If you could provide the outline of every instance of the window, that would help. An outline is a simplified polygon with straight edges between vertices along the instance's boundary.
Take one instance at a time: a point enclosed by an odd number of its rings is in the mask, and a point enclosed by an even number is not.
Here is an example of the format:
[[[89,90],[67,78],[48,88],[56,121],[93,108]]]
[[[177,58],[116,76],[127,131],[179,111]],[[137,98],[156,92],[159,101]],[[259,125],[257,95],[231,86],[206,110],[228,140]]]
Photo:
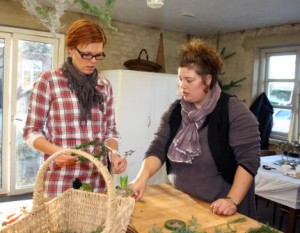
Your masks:
[[[273,118],[273,124],[271,136],[272,139],[294,141],[299,141],[299,128],[298,124],[299,114],[299,95],[300,67],[300,46],[294,47],[277,48],[267,49],[261,49],[260,60],[260,72],[261,88],[266,94],[274,109]]]
[[[0,194],[7,194],[9,195],[23,193],[32,191],[36,175],[40,165],[43,161],[43,155],[37,151],[30,148],[24,142],[22,136],[23,129],[27,112],[28,99],[34,82],[42,71],[49,70],[54,68],[63,63],[64,51],[64,36],[57,33],[56,37],[49,33],[0,26],[0,134]]]

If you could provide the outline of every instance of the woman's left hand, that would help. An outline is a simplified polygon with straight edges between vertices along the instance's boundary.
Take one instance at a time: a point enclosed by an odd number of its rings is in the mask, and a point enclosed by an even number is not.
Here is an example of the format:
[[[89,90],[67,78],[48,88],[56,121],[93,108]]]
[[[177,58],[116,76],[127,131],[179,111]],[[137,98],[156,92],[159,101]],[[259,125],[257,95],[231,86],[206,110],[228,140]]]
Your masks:
[[[119,155],[112,156],[112,160],[111,162],[113,166],[114,172],[115,174],[119,174],[125,171],[125,170],[127,166],[127,162],[126,158],[118,156]]]
[[[236,213],[237,211],[237,206],[229,199],[223,198],[219,198],[221,199],[218,199],[211,204],[211,208],[213,213],[220,215],[230,216]]]

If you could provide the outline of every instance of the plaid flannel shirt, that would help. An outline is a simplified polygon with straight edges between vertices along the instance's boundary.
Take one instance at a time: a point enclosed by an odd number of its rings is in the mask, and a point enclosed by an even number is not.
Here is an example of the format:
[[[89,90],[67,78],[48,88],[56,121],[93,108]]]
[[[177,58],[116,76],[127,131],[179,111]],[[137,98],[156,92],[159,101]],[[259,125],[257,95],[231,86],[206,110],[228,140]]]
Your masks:
[[[71,91],[67,83],[67,79],[62,75],[61,67],[56,70],[42,73],[35,83],[30,99],[29,104],[26,122],[23,132],[23,136],[25,140],[38,135],[42,135],[52,143],[60,146],[63,148],[73,148],[84,142],[95,141],[95,140],[103,142],[110,138],[118,138],[118,133],[116,129],[115,119],[113,105],[113,98],[112,87],[108,80],[103,77],[99,76],[97,88],[102,94],[104,99],[103,110],[98,106],[92,108],[91,114],[91,118],[85,122],[80,123],[80,112],[77,98],[75,93]],[[106,187],[102,176],[98,174],[96,167],[90,162],[81,163],[71,166],[64,166],[60,168],[53,161],[47,172],[45,179],[45,191],[48,196],[56,196],[71,187],[73,179],[78,177],[83,181],[89,183],[94,186],[94,191],[103,191]],[[101,161],[105,166],[107,163],[107,156],[101,157]],[[91,147],[85,151],[92,154]],[[45,155],[46,160],[50,155]]]

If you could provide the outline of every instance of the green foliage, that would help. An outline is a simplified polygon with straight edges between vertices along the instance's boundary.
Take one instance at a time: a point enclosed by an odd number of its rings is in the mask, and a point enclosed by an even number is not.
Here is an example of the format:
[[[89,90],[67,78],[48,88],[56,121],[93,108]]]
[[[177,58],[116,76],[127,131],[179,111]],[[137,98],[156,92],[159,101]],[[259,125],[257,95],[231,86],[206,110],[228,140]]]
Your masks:
[[[104,228],[103,230],[103,227],[100,226],[95,230],[90,233],[99,233],[103,232]]]
[[[106,0],[104,9],[100,9],[100,8],[94,5],[92,5],[85,0],[74,0],[74,3],[79,5],[83,11],[84,11],[98,17],[104,21],[108,26],[110,29],[117,30],[117,29],[112,26],[111,23],[110,11],[114,5],[114,4],[116,0]]]
[[[159,228],[155,225],[153,225],[151,231],[150,229],[149,233],[163,233],[162,228]]]
[[[197,221],[196,217],[192,216],[192,217],[187,223],[186,227],[183,227],[178,229],[172,232],[177,233],[201,233],[198,231],[199,225]]]
[[[219,80],[219,84],[222,90],[223,91],[227,91],[234,87],[241,87],[240,82],[244,81],[247,78],[245,77],[244,77],[240,79],[235,81],[231,80],[229,83],[225,84],[223,84],[221,80]],[[230,58],[236,54],[236,52],[232,52],[227,54],[225,53],[226,49],[227,48],[223,47],[220,53],[220,55],[224,61],[229,58]],[[217,41],[217,51],[219,48],[220,34],[218,32]],[[220,75],[221,76],[225,74],[225,72],[221,72]]]
[[[92,185],[88,183],[83,182],[80,188],[80,190],[86,191],[93,192],[93,190],[94,190]]]
[[[257,228],[251,228],[246,232],[249,233],[278,233],[280,232],[272,228],[268,225],[261,225],[261,227]]]
[[[228,221],[228,225],[229,224],[239,223],[244,222],[248,220],[244,217],[240,217],[242,218],[233,219],[235,220]]]
[[[99,159],[103,156],[106,155],[106,147],[103,142],[95,141],[91,141],[89,142],[85,142],[73,148],[76,149],[81,150],[83,149],[91,146],[94,147],[94,152],[96,148],[99,148],[99,153],[95,154],[94,155],[95,158]],[[87,159],[81,156],[78,156],[80,162],[82,162],[82,163],[87,161]]]
[[[184,227],[179,228],[170,232],[174,233],[207,233],[204,231],[199,231],[199,224],[197,221],[196,217],[192,216],[192,218],[188,221],[186,226]],[[246,217],[242,217],[232,220],[228,221],[225,229],[222,229],[218,227],[216,227],[214,232],[217,233],[237,233],[237,230],[231,225],[237,223],[241,223],[247,221]],[[278,233],[280,232],[276,230],[267,225],[261,225],[260,227],[256,228],[251,228],[245,233]],[[153,225],[152,229],[147,233],[163,233],[163,229],[159,228],[155,225]]]
[[[237,83],[239,83],[245,80],[247,78],[245,77],[243,78],[242,78],[236,81],[230,81],[230,83],[223,85],[220,81],[219,83],[221,87],[222,90],[225,91],[226,91],[232,88],[233,87],[240,87],[241,85]]]
[[[128,175],[124,175],[126,176],[120,176],[120,187],[122,190],[126,190],[127,189],[128,179]]]
[[[86,0],[74,0],[52,1],[52,7],[47,7],[42,5],[36,0],[20,0],[24,7],[26,11],[37,18],[39,22],[49,29],[51,33],[55,34],[60,26],[60,19],[64,13],[67,8],[73,4],[77,4],[82,10],[95,16],[101,19],[107,24],[110,29],[116,30],[116,28],[112,27],[111,24],[110,10],[112,9],[116,0],[105,0],[105,5],[102,10],[95,5],[91,4]]]

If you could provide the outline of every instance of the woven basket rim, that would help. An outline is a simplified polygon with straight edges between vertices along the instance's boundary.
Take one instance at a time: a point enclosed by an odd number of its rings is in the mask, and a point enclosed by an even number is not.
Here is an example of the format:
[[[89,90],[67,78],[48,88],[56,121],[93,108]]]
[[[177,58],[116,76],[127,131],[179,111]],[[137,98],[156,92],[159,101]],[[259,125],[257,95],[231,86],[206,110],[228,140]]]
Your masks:
[[[142,49],[139,54],[137,59],[131,59],[124,62],[123,65],[127,68],[131,70],[147,71],[151,71],[155,72],[159,71],[162,67],[158,64],[149,60],[148,58],[148,54],[146,49]],[[145,59],[141,59],[141,56],[143,52],[146,54],[146,61]]]

